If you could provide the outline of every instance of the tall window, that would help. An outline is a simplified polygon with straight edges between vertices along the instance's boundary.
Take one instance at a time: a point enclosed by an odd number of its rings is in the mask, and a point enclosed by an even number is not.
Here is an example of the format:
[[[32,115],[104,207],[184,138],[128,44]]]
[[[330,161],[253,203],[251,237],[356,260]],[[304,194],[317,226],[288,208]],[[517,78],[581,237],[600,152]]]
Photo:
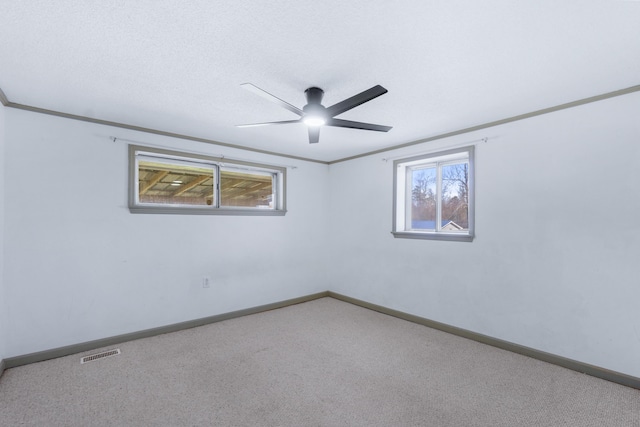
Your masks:
[[[399,160],[394,161],[394,207],[393,231],[394,237],[428,239],[468,241],[473,240],[473,146]]]
[[[286,169],[278,167],[230,160],[179,152],[134,146],[130,146],[130,185],[129,208],[132,213],[186,213],[252,215],[285,215],[285,185]]]

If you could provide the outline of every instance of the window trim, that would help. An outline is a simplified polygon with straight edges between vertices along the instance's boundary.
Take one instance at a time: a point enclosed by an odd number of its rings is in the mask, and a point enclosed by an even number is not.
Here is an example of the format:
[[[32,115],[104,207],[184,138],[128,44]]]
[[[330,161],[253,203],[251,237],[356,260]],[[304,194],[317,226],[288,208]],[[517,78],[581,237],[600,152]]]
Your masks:
[[[475,163],[474,159],[475,145],[458,148],[398,159],[393,162],[393,180],[392,235],[396,238],[472,242],[475,236]],[[406,229],[406,201],[409,193],[406,183],[407,168],[416,165],[424,165],[449,162],[455,160],[455,156],[461,153],[467,153],[466,159],[469,165],[469,187],[468,218],[469,224],[467,233],[439,231],[419,231]],[[436,180],[437,189],[437,197],[441,197],[441,177]],[[398,222],[399,217],[403,218],[404,230],[398,230]]]
[[[254,216],[284,216],[286,212],[286,167],[282,167],[204,155],[145,146],[129,145],[128,192],[128,205],[130,213],[155,214],[178,214],[231,215]],[[171,160],[191,162],[195,164],[199,163],[212,166],[216,172],[214,176],[218,187],[221,168],[225,167],[243,169],[248,171],[265,172],[274,174],[274,208],[269,209],[249,207],[237,207],[182,205],[165,205],[139,204],[136,199],[138,182],[136,162],[137,154],[147,156],[156,157],[161,160]],[[219,192],[218,188],[214,188],[214,195]]]

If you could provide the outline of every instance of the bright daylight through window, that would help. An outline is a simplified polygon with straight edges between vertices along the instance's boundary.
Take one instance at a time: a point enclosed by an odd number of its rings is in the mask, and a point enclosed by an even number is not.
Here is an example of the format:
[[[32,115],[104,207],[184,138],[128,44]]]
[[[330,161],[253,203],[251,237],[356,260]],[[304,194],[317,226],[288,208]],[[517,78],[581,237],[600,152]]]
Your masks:
[[[469,241],[473,240],[473,213],[474,189],[473,182],[474,160],[474,147],[470,146],[431,154],[402,159],[394,161],[394,204],[393,233],[395,237],[406,238],[444,240]]]
[[[286,168],[263,165],[145,147],[129,146],[130,170],[129,208],[132,213],[169,213],[247,215],[284,215],[286,211],[285,206],[285,188]]]

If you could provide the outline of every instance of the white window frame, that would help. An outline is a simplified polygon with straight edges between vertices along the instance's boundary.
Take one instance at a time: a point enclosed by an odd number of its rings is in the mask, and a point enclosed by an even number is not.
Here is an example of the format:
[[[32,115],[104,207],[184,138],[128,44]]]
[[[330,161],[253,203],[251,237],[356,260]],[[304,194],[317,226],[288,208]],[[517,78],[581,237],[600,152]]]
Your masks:
[[[397,238],[458,241],[471,242],[474,237],[474,207],[475,203],[474,176],[475,171],[474,162],[474,146],[469,146],[394,160],[393,191],[393,217],[392,234]],[[469,166],[468,187],[468,230],[458,231],[442,230],[441,208],[442,188],[442,180],[441,171],[443,166],[459,163],[461,159],[466,160]],[[430,167],[436,167],[436,188],[437,214],[435,224],[435,230],[417,230],[411,228],[410,207],[412,200],[412,181],[410,177],[412,171]]]
[[[203,155],[135,145],[129,145],[129,209],[131,213],[158,214],[191,214],[224,215],[273,216],[282,216],[286,214],[286,167],[281,167],[221,158]],[[149,203],[140,202],[139,197],[138,161],[153,159],[164,163],[180,165],[190,165],[200,168],[211,168],[214,176],[213,201],[211,205],[200,205]],[[222,169],[240,171],[259,174],[267,174],[272,176],[273,199],[271,207],[220,206],[220,177]]]

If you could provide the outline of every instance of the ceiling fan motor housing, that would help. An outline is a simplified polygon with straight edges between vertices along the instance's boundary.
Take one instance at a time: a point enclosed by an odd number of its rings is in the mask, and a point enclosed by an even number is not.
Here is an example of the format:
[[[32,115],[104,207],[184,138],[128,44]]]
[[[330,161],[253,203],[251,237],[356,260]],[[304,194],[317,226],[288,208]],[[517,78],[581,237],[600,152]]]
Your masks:
[[[328,118],[326,116],[325,107],[320,104],[316,104],[310,103],[303,107],[303,110],[305,117],[308,116],[319,117],[324,119]]]
[[[306,88],[305,93],[308,105],[309,104],[321,104],[322,99],[324,95],[324,91],[321,89],[317,87],[311,87],[307,89]]]
[[[311,87],[304,91],[307,98],[307,105],[303,106],[304,117],[303,121],[309,125],[316,126],[326,124],[327,116],[325,107],[321,105],[321,101],[325,92],[321,89],[316,87]]]

